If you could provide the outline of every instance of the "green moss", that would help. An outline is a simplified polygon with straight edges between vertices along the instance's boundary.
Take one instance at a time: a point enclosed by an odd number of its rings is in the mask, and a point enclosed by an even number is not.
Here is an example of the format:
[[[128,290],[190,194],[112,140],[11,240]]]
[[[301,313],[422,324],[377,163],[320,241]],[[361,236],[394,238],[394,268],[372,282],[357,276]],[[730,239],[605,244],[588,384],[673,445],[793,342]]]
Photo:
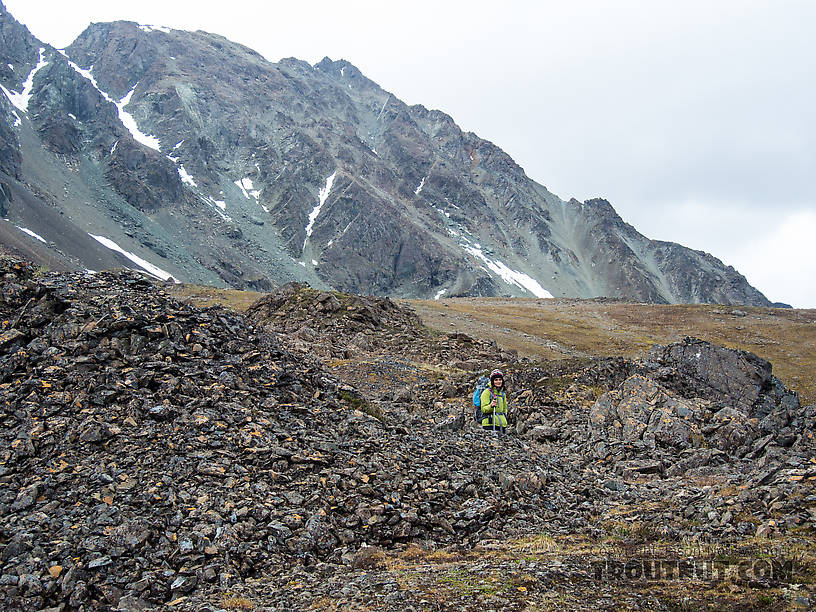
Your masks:
[[[571,385],[574,384],[574,380],[570,377],[566,376],[554,376],[547,378],[539,387],[545,389],[548,393],[552,394],[564,391]]]
[[[474,575],[459,569],[455,569],[449,571],[439,579],[439,582],[453,591],[458,595],[481,595],[489,597],[493,595],[507,591],[513,588],[512,580],[505,581],[493,575],[485,577],[480,575]]]
[[[368,402],[364,399],[347,390],[340,390],[338,394],[340,400],[346,403],[350,408],[358,410],[375,418],[378,420],[383,421],[384,415],[382,411],[379,407]]]

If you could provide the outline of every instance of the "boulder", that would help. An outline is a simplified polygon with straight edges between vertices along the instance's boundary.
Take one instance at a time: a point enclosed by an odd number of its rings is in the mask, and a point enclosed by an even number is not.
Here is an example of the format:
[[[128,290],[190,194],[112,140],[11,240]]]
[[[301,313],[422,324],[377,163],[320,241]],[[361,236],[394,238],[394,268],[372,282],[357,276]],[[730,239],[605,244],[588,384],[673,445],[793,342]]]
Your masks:
[[[780,408],[789,411],[796,411],[800,408],[797,393],[788,390],[772,374],[772,367],[769,362],[749,352],[718,346],[702,340],[686,337],[683,341],[666,346],[656,345],[649,352],[646,365],[652,368],[650,375],[666,387],[687,398],[704,398],[736,409],[751,417],[763,418]]]

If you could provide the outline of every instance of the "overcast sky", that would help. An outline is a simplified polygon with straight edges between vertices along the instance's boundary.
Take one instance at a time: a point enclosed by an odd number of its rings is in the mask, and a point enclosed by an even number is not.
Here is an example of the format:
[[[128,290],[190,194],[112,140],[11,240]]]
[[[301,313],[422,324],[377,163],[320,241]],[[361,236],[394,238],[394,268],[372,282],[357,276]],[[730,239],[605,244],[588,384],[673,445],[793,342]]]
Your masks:
[[[280,2],[237,0],[213,4],[187,0],[75,1],[4,0],[7,9],[39,38],[57,47],[67,46],[89,23],[126,19],[142,23],[218,33],[254,49],[272,61],[291,56],[314,63],[326,56],[350,61],[367,76],[408,104],[420,104],[447,112],[463,128],[502,147],[536,180],[564,199],[607,198],[624,219],[649,238],[672,241],[709,252],[735,268],[770,299],[816,309],[816,50],[816,0],[579,0],[553,2],[417,0],[409,2],[303,0]]]

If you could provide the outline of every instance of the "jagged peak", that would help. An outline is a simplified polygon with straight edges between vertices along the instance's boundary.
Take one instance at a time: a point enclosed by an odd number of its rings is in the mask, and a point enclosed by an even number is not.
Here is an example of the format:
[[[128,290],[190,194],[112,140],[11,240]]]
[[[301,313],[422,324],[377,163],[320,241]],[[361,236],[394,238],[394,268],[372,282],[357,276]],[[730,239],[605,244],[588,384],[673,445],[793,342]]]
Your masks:
[[[137,39],[159,41],[163,38],[167,40],[185,40],[195,39],[214,48],[218,52],[228,51],[246,55],[265,62],[269,61],[259,53],[249,47],[233,41],[219,34],[201,30],[192,31],[182,30],[154,24],[144,24],[128,20],[119,20],[110,22],[93,22],[74,40],[69,49],[95,35],[110,35],[115,32],[120,35]]]
[[[327,56],[314,65],[315,68],[332,75],[337,76],[351,78],[365,78],[361,71],[354,65],[350,62],[344,59],[334,61]]]
[[[609,201],[604,198],[597,197],[595,198],[591,198],[584,201],[584,205],[593,207],[604,210],[607,210],[614,213],[614,209]]]
[[[279,66],[293,69],[298,70],[308,70],[310,71],[314,69],[312,65],[305,61],[295,57],[287,57],[279,60],[278,64]]]

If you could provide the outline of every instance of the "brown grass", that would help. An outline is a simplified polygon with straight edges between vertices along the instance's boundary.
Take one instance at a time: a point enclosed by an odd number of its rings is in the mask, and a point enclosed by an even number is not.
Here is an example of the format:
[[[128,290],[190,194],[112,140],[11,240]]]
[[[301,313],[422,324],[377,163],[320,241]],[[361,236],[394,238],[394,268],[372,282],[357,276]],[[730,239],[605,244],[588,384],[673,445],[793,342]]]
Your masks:
[[[251,305],[264,294],[251,291],[244,291],[232,289],[223,289],[212,287],[187,284],[178,284],[167,287],[166,292],[175,297],[189,302],[197,306],[204,307],[215,305],[220,305],[239,312],[245,312]]]
[[[606,602],[634,597],[673,610],[719,609],[726,610],[757,609],[789,609],[790,591],[787,584],[764,584],[742,579],[736,570],[740,564],[750,569],[752,561],[795,561],[795,577],[802,582],[801,594],[810,597],[816,561],[813,539],[750,539],[728,544],[633,538],[632,530],[638,523],[626,525],[626,539],[614,534],[599,538],[583,534],[553,535],[544,533],[523,538],[491,541],[465,553],[441,556],[413,545],[399,553],[389,552],[385,570],[395,576],[402,589],[417,593],[431,605],[440,609],[457,609],[464,600],[473,604],[472,610],[484,606],[496,608],[500,601],[492,598],[502,596],[501,605],[509,608],[529,610],[597,609],[599,598]],[[652,559],[710,561],[719,567],[716,582],[685,575],[665,578],[593,580],[592,565],[609,561],[647,563]],[[544,581],[528,571],[530,567],[550,567],[557,563],[588,570],[583,574],[566,576],[557,572]],[[472,567],[477,560],[479,570]]]
[[[226,595],[222,600],[222,606],[227,610],[254,610],[256,607],[254,603],[247,598],[229,595]]]
[[[599,300],[504,298],[455,298],[440,300],[403,300],[420,315],[425,325],[442,333],[461,332],[477,337],[495,340],[503,347],[534,358],[561,359],[571,356],[622,356],[635,359],[643,357],[652,345],[671,343],[692,336],[720,345],[749,351],[771,362],[776,376],[788,387],[797,391],[804,407],[816,402],[816,310],[789,309],[712,305],[657,305]],[[172,295],[200,306],[219,304],[243,313],[262,293],[188,285],[176,285],[167,289]]]
[[[787,309],[709,305],[659,305],[568,299],[547,300],[490,298],[455,298],[436,301],[408,301],[429,327],[443,332],[460,331],[495,340],[504,347],[532,357],[555,359],[577,354],[642,358],[653,344],[667,344],[691,335],[720,345],[749,351],[771,362],[776,375],[790,388],[799,392],[803,406],[816,402],[816,310]]]

